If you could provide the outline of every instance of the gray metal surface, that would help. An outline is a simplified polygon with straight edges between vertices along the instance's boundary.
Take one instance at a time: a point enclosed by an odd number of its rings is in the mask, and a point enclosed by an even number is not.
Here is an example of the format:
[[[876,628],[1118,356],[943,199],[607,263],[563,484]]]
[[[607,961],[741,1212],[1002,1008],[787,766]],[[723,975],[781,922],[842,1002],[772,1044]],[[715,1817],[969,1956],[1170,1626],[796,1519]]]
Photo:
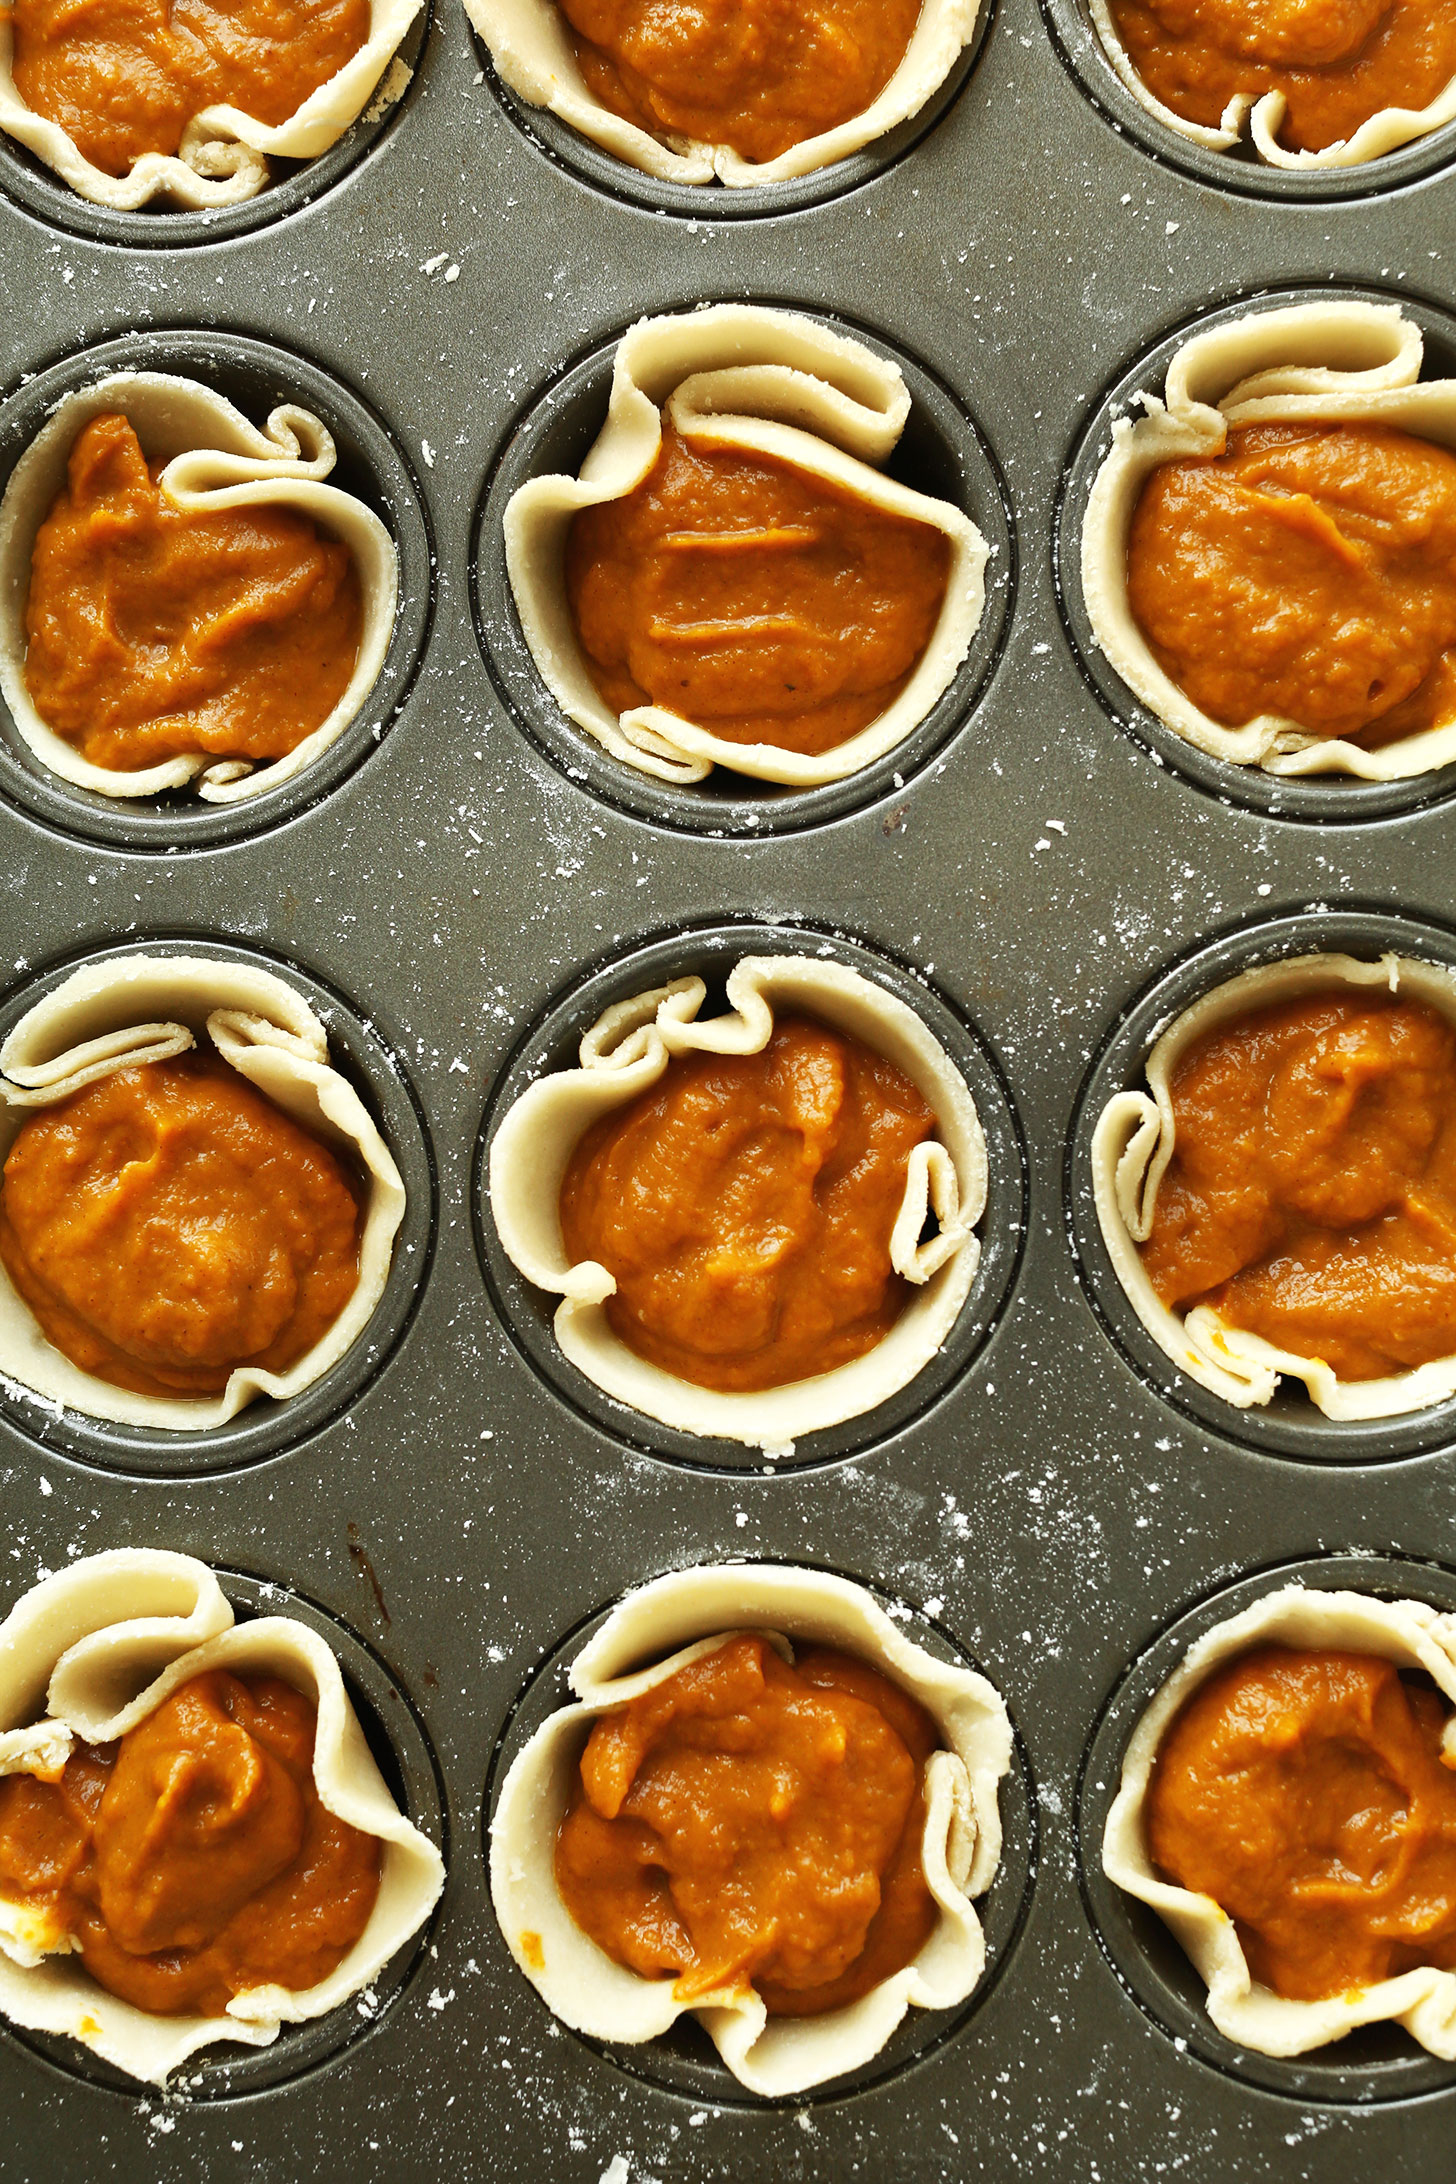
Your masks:
[[[1145,1647],[1203,1596],[1279,1562],[1347,1550],[1456,1562],[1456,1450],[1379,1463],[1302,1461],[1246,1447],[1164,1401],[1095,1316],[1069,1247],[1063,1152],[1083,1073],[1126,1007],[1167,965],[1243,920],[1347,903],[1449,921],[1456,817],[1446,799],[1368,824],[1270,816],[1200,788],[1113,721],[1069,644],[1052,577],[1058,485],[1105,391],[1179,323],[1244,293],[1331,280],[1449,305],[1456,179],[1306,202],[1247,173],[1207,183],[1113,127],[1061,56],[1033,0],[1001,0],[974,73],[934,129],[860,189],[779,217],[686,219],[611,199],[534,144],[494,91],[454,0],[440,0],[414,88],[372,148],[310,205],[234,239],[173,251],[84,240],[3,199],[4,389],[84,347],[157,327],[240,333],[300,357],[365,402],[412,466],[434,543],[436,600],[424,658],[393,725],[329,793],[277,826],[225,846],[124,850],[62,832],[15,799],[0,805],[4,975],[18,983],[66,954],[144,935],[220,936],[296,963],[340,993],[403,1062],[424,1108],[440,1191],[429,1284],[398,1347],[343,1413],[264,1462],[212,1475],[122,1475],[0,1423],[5,1605],[46,1566],[127,1540],[169,1545],[297,1590],[367,1642],[425,1725],[449,1805],[450,1884],[423,1961],[347,2047],[285,2084],[219,2100],[217,2074],[175,2101],[103,2088],[0,2036],[5,2180],[565,2179],[565,2184],[836,2179],[1277,2180],[1446,2174],[1456,2091],[1360,2104],[1255,2084],[1180,2044],[1115,1971],[1088,1917],[1074,1824],[1080,1766],[1104,1705]],[[692,924],[807,919],[920,968],[998,1057],[1030,1151],[1030,1229],[1008,1306],[961,1380],[925,1414],[853,1460],[774,1475],[694,1469],[629,1449],[553,1391],[493,1314],[472,1235],[472,1163],[491,1084],[578,970]],[[935,2050],[869,2090],[772,2111],[646,2082],[555,2026],[506,1957],[485,1894],[481,1813],[495,1742],[533,1668],[631,1582],[684,1561],[746,1553],[814,1560],[864,1575],[926,1613],[995,1677],[1016,1716],[1037,1796],[1041,1851],[1028,1915],[990,1994]],[[1000,469],[1016,519],[1017,575],[1007,642],[971,722],[866,809],[765,839],[693,834],[625,812],[570,776],[512,716],[485,666],[472,621],[472,526],[483,485],[528,399],[643,311],[751,294],[802,302],[872,327],[956,394]]]

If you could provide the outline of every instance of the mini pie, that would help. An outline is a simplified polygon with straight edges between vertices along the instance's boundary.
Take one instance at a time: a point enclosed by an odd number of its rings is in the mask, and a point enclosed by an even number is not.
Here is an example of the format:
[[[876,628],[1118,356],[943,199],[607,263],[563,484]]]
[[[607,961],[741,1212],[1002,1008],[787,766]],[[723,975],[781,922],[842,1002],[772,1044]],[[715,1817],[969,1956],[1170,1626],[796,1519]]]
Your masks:
[[[1447,1707],[1456,1707],[1456,1633],[1452,1618],[1417,1600],[1384,1600],[1357,1592],[1308,1590],[1295,1583],[1274,1591],[1200,1637],[1141,1718],[1127,1746],[1118,1792],[1105,1823],[1103,1867],[1114,1884],[1155,1910],[1174,1934],[1208,1987],[1207,2014],[1220,2032],[1238,2045],[1269,2056],[1296,2056],[1341,2039],[1357,2028],[1390,2020],[1401,2025],[1426,2049],[1445,2060],[1456,2059],[1456,1973],[1430,1964],[1315,2000],[1292,1997],[1254,1979],[1235,1922],[1209,1895],[1176,1885],[1159,1873],[1149,1852],[1146,1818],[1155,1765],[1166,1734],[1185,1703],[1225,1665],[1261,1646],[1376,1657],[1429,1676]],[[1448,1765],[1456,1752],[1449,1718],[1438,1749]],[[1307,1886],[1317,1892],[1322,1877],[1312,1862]],[[1334,1842],[1322,1844],[1326,1868],[1336,1857]]]
[[[1417,9],[1395,10],[1374,0],[1364,11],[1295,5],[1263,22],[1263,10],[1226,10],[1226,27],[1237,56],[1232,73],[1243,71],[1251,89],[1232,92],[1215,126],[1192,119],[1161,100],[1139,71],[1120,31],[1111,0],[1089,0],[1097,35],[1120,78],[1140,104],[1165,126],[1192,142],[1217,152],[1236,147],[1247,124],[1257,156],[1268,165],[1291,172],[1360,166],[1456,120],[1456,76],[1438,85],[1423,105],[1384,104],[1372,111],[1348,134],[1318,146],[1290,147],[1278,142],[1290,106],[1284,89],[1257,90],[1258,79],[1269,67],[1308,86],[1319,82],[1320,64],[1363,60],[1393,14],[1416,15]],[[1179,34],[1196,38],[1219,10],[1168,11]],[[1262,53],[1257,41],[1263,28],[1269,45]],[[1337,51],[1341,37],[1354,43]]]
[[[1182,1316],[1168,1308],[1155,1288],[1137,1248],[1152,1236],[1161,1185],[1175,1150],[1176,1132],[1171,1084],[1181,1062],[1198,1041],[1257,1010],[1349,988],[1377,999],[1398,995],[1456,1026],[1456,976],[1446,967],[1387,954],[1374,963],[1329,953],[1258,966],[1214,988],[1176,1018],[1158,1038],[1144,1065],[1149,1090],[1116,1093],[1098,1117],[1091,1145],[1096,1212],[1114,1271],[1139,1319],[1176,1366],[1193,1381],[1240,1408],[1269,1403],[1282,1374],[1303,1382],[1311,1399],[1326,1416],[1337,1419],[1395,1417],[1445,1401],[1456,1391],[1456,1354],[1378,1377],[1339,1378],[1324,1359],[1283,1349],[1200,1302]],[[1425,1217],[1439,1222],[1439,1209]],[[1340,1088],[1329,1079],[1331,1097]]]
[[[383,112],[403,95],[413,73],[395,54],[423,0],[369,0],[367,34],[358,48],[289,115],[271,126],[230,104],[209,104],[189,119],[175,154],[148,149],[134,159],[125,175],[110,174],[84,154],[63,124],[29,107],[17,88],[13,72],[15,31],[9,11],[0,21],[0,127],[55,173],[82,199],[111,209],[132,211],[159,201],[186,211],[233,205],[257,196],[269,182],[269,157],[312,161],[333,146],[374,100],[372,111]]]
[[[909,416],[910,398],[899,368],[862,345],[798,315],[751,305],[717,305],[701,312],[641,320],[618,343],[607,419],[577,478],[543,474],[513,494],[504,518],[508,574],[526,640],[537,668],[565,714],[616,758],[655,778],[680,785],[702,781],[716,763],[757,779],[804,788],[852,775],[902,743],[953,681],[983,616],[987,547],[974,523],[955,506],[913,491],[882,475]],[[591,676],[567,595],[565,565],[574,516],[625,499],[652,473],[664,443],[663,420],[694,449],[733,451],[791,468],[792,473],[892,518],[929,527],[948,541],[948,565],[943,598],[927,643],[885,710],[842,741],[816,753],[763,742],[732,741],[654,702],[613,712]]]
[[[366,1987],[425,1921],[443,1887],[444,1867],[437,1848],[397,1810],[369,1751],[331,1648],[312,1629],[283,1613],[234,1624],[233,1610],[208,1566],[183,1553],[124,1547],[81,1559],[27,1591],[0,1627],[0,1777],[28,1775],[55,1782],[78,1740],[98,1746],[122,1738],[153,1715],[178,1687],[211,1670],[282,1679],[318,1710],[312,1770],[316,1794],[326,1810],[383,1846],[378,1893],[363,1931],[330,1975],[309,1989],[259,1986],[235,1995],[222,2016],[162,2015],[120,1999],[91,1976],[42,1903],[0,1896],[0,2015],[28,2030],[67,2035],[138,2080],[159,2085],[189,2056],[216,2043],[269,2046],[284,2025],[320,2018]]]
[[[558,2018],[589,2037],[638,2045],[662,2035],[689,2007],[699,2018],[730,2072],[752,2091],[770,2099],[803,2091],[865,2064],[883,2048],[909,2008],[951,2009],[973,1992],[985,1965],[985,1941],[972,1901],[991,1885],[1001,1856],[998,1785],[1012,1763],[1012,1732],[1004,1704],[990,1682],[967,1667],[947,1665],[911,1642],[862,1586],[827,1572],[798,1567],[733,1563],[673,1572],[626,1596],[577,1656],[569,1676],[577,1702],[554,1713],[515,1759],[505,1779],[491,1831],[490,1870],[494,1910],[516,1962]],[[743,1630],[762,1633],[787,1661],[806,1641],[856,1655],[919,1701],[937,1722],[945,1745],[925,1762],[924,1872],[940,1916],[916,1959],[850,2004],[814,2017],[770,2016],[754,1987],[725,1987],[684,2002],[671,1979],[646,1979],[613,1960],[570,1917],[555,1879],[554,1844],[589,1727],[605,1710],[634,1699]]]
[[[684,977],[611,1006],[580,1041],[581,1066],[547,1075],[528,1088],[502,1118],[489,1154],[489,1201],[502,1246],[527,1281],[562,1298],[553,1319],[556,1338],[566,1358],[611,1397],[670,1427],[790,1454],[796,1438],[870,1411],[910,1382],[944,1343],[972,1287],[981,1251],[974,1229],[985,1208],[987,1168],[983,1133],[969,1087],[915,1011],[844,965],[805,956],[741,958],[727,977],[728,1014],[697,1021],[707,991],[702,978]],[[931,1108],[937,1135],[913,1147],[906,1160],[903,1197],[890,1240],[890,1265],[915,1291],[885,1336],[863,1354],[814,1376],[749,1392],[699,1385],[646,1360],[614,1333],[604,1307],[618,1287],[612,1274],[594,1259],[570,1263],[562,1238],[561,1187],[578,1144],[593,1123],[657,1085],[674,1057],[696,1054],[757,1056],[770,1045],[777,1013],[802,1011],[894,1063]]]
[[[549,109],[602,149],[658,180],[688,185],[720,181],[734,189],[774,183],[815,172],[862,149],[917,113],[940,87],[974,37],[981,0],[923,0],[900,63],[863,111],[802,139],[768,160],[748,160],[726,143],[710,143],[664,131],[661,138],[606,105],[585,80],[569,23],[553,0],[465,0],[471,22],[489,49],[502,80],[530,105]],[[705,58],[699,79],[716,74],[716,64]],[[759,26],[759,38],[774,36]]]
[[[326,1332],[283,1373],[245,1364],[231,1371],[221,1394],[202,1397],[137,1393],[83,1369],[50,1343],[4,1269],[0,1266],[0,1374],[42,1398],[87,1416],[154,1428],[198,1432],[223,1424],[261,1394],[285,1402],[331,1369],[365,1329],[384,1291],[406,1195],[393,1158],[354,1089],[330,1066],[326,1031],[304,998],[284,979],[262,969],[203,957],[137,955],[86,965],[28,1010],[0,1046],[0,1160],[7,1156],[28,1113],[50,1108],[121,1070],[170,1061],[195,1049],[204,1033],[220,1061],[325,1145],[336,1147],[363,1179],[356,1286]]]
[[[395,546],[379,517],[352,495],[324,481],[335,466],[335,442],[318,418],[293,404],[278,407],[260,432],[225,398],[200,383],[168,374],[139,372],[111,375],[65,398],[17,463],[0,502],[0,691],[24,742],[53,773],[86,790],[117,798],[149,796],[193,783],[204,802],[233,803],[257,796],[297,775],[334,743],[365,706],[387,654],[397,604],[398,574]],[[184,510],[206,512],[253,507],[295,510],[348,548],[359,582],[363,624],[352,675],[329,715],[284,756],[260,766],[240,758],[219,759],[199,750],[128,772],[92,763],[38,714],[25,680],[26,610],[36,536],[66,484],[72,448],[92,421],[111,413],[128,419],[148,460],[166,462],[159,482],[163,496]]]
[[[1443,464],[1456,445],[1456,380],[1421,380],[1423,336],[1398,306],[1333,300],[1256,313],[1189,338],[1168,366],[1164,398],[1142,393],[1143,417],[1114,423],[1112,446],[1094,480],[1082,529],[1081,582],[1095,640],[1121,678],[1160,721],[1210,756],[1282,777],[1339,773],[1386,781],[1427,772],[1456,760],[1456,716],[1367,749],[1347,734],[1319,734],[1274,711],[1233,724],[1212,718],[1164,670],[1133,613],[1129,595],[1129,542],[1144,489],[1163,466],[1205,461],[1223,454],[1229,434],[1266,428],[1357,429],[1368,440],[1394,435],[1432,444]],[[1298,487],[1275,485],[1286,510]],[[1241,640],[1231,629],[1223,644],[1236,651]],[[1359,558],[1359,540],[1347,552]]]

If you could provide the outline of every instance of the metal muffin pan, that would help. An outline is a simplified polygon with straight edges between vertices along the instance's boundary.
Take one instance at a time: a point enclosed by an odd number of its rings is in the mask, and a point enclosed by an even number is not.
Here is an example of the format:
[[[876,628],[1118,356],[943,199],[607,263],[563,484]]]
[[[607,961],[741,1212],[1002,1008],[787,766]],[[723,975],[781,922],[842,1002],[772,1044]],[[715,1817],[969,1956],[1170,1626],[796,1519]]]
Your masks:
[[[1351,2175],[1445,2176],[1455,2093],[1406,2046],[1388,2068],[1354,2049],[1279,2087],[1182,2032],[1154,1985],[1180,1976],[1156,1933],[1132,1936],[1148,1968],[1122,1963],[1074,1822],[1084,1758],[1112,1692],[1189,1609],[1276,1566],[1353,1553],[1455,1566],[1452,1436],[1399,1460],[1295,1460],[1181,1404],[1107,1334],[1068,1244],[1064,1167],[1086,1072],[1154,982],[1257,925],[1345,910],[1446,933],[1456,846],[1450,798],[1325,826],[1250,807],[1121,728],[1086,677],[1057,602],[1054,541],[1061,486],[1102,397],[1209,310],[1314,282],[1449,309],[1456,181],[1437,142],[1412,180],[1399,155],[1318,202],[1233,159],[1195,176],[1177,146],[1149,145],[1071,75],[1034,0],[1001,0],[963,86],[909,148],[790,210],[705,189],[680,209],[641,202],[626,175],[580,179],[498,95],[458,6],[438,0],[411,89],[367,154],[329,186],[317,167],[249,207],[247,233],[148,213],[134,242],[3,183],[4,398],[16,405],[59,357],[81,373],[107,345],[201,330],[220,371],[263,372],[338,423],[355,395],[407,469],[427,542],[405,605],[434,618],[379,748],[258,830],[207,845],[138,830],[99,838],[6,773],[0,785],[0,958],[10,998],[79,956],[143,941],[232,942],[325,989],[336,1041],[374,1025],[438,1173],[435,1248],[408,1323],[340,1409],[292,1420],[255,1460],[203,1471],[45,1431],[0,1405],[4,1602],[68,1557],[131,1541],[181,1548],[288,1589],[363,1641],[418,1718],[438,1761],[450,1879],[414,1972],[361,2038],[270,2087],[227,2073],[161,2098],[94,2082],[3,2032],[4,2184],[434,2177],[671,2184],[943,2184],[982,2178],[1142,2184],[1175,2174],[1286,2184]],[[626,1588],[668,1568],[738,1556],[821,1563],[863,1578],[983,1665],[1018,1723],[1040,1846],[1024,1916],[970,2010],[877,2080],[779,2109],[743,2102],[688,2060],[599,2053],[554,2024],[509,1958],[488,1906],[481,1833],[496,1750],[520,1698],[549,1703],[562,1646]],[[642,949],[741,926],[855,944],[922,988],[994,1057],[1024,1142],[1029,1196],[1023,1252],[994,1323],[932,1402],[831,1462],[763,1471],[681,1463],[560,1393],[491,1299],[476,1248],[473,1172],[491,1092],[584,987]],[[747,295],[840,318],[905,358],[976,432],[1018,545],[1015,597],[992,674],[918,765],[791,829],[694,830],[572,774],[493,682],[475,632],[475,575],[490,559],[481,498],[551,390],[641,314]]]

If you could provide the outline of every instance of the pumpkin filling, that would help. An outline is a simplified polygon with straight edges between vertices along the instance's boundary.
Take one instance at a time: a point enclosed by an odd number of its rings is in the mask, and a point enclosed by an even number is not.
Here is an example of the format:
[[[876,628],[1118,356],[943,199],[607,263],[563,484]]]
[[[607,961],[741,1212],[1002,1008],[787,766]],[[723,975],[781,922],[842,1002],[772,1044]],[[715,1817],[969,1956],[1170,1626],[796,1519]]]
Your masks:
[[[1288,151],[1319,151],[1353,136],[1364,121],[1386,108],[1425,109],[1456,75],[1456,0],[1255,0],[1108,0],[1118,34],[1138,76],[1160,102],[1187,121],[1217,128],[1232,97],[1281,91],[1288,104],[1275,138]]]
[[[578,1768],[554,1853],[558,1888],[572,1918],[612,1959],[647,1979],[673,1975],[675,1993],[687,2002],[717,1990],[756,1989],[771,2014],[810,2016],[851,2003],[915,1959],[939,1916],[922,1870],[925,1762],[944,1741],[931,1715],[896,1685],[857,1659],[824,1647],[806,1648],[789,1667],[765,1638],[741,1634],[595,1722]]]
[[[1456,1029],[1432,1008],[1376,991],[1344,988],[1260,1008],[1203,1035],[1183,1056],[1170,1079],[1176,1146],[1159,1188],[1152,1230],[1140,1256],[1159,1298],[1176,1313],[1207,1304],[1225,1321],[1300,1357],[1324,1360],[1342,1381],[1373,1380],[1456,1354]]]
[[[1266,1644],[1240,1656],[1213,1674],[1181,1708],[1161,1743],[1144,1808],[1147,1848],[1164,1879],[1211,1898],[1232,1918],[1254,1979],[1286,1998],[1311,2001],[1352,1994],[1417,1967],[1456,1968],[1456,1776],[1440,1755],[1449,1709],[1433,1688],[1399,1672],[1391,1661],[1359,1652],[1301,1650]]]
[[[5,1160],[0,1195],[0,1256],[12,1283],[51,1343],[83,1370],[126,1390],[157,1396],[216,1394],[240,1365],[283,1374],[318,1342],[357,1287],[361,1194],[340,1157],[214,1054],[195,1054],[120,1069],[25,1119]]]
[[[889,1241],[904,1197],[908,1155],[936,1131],[936,1115],[899,1068],[855,1038],[806,1018],[784,1016],[761,1053],[739,1056],[698,1053],[673,1057],[657,1084],[588,1128],[568,1163],[559,1198],[563,1243],[573,1264],[590,1259],[606,1267],[618,1285],[604,1307],[611,1330],[635,1354],[681,1378],[717,1390],[763,1390],[825,1373],[866,1353],[888,1334],[908,1300],[908,1283],[892,1269]]]
[[[1373,748],[1456,720],[1456,455],[1426,440],[1375,425],[1268,424],[1232,429],[1219,456],[1165,463],[1149,475],[1134,512],[1127,547],[1128,599],[1134,617],[1162,669],[1205,714],[1220,722],[1239,726],[1262,714],[1282,715],[1317,737],[1344,738]]]
[[[189,122],[210,106],[228,105],[272,129],[287,121],[364,46],[370,30],[370,0],[231,0],[224,9],[211,0],[91,0],[82,8],[67,0],[13,0],[13,78],[20,97],[31,110],[60,124],[88,161],[108,175],[124,178],[142,154],[177,155]]]
[[[569,531],[565,568],[568,606],[592,681],[613,713],[655,704],[732,743],[764,743],[814,756],[840,745],[881,715],[902,691],[930,641],[945,597],[951,551],[945,534],[929,524],[901,517],[774,459],[693,443],[665,420],[660,452],[649,474],[629,495],[577,513]]]
[[[40,1910],[56,1939],[74,1941],[87,1971],[106,1991],[152,2014],[221,2016],[234,1995],[275,1983],[296,1992],[310,1989],[333,1972],[363,1934],[378,1894],[380,1840],[339,1820],[321,1804],[312,1774],[317,1708],[279,1677],[209,1670],[186,1681],[118,1742],[97,1746],[77,1742],[58,1782],[17,1773],[0,1780],[0,1895]]]
[[[642,0],[561,0],[585,86],[605,108],[659,139],[687,139],[731,149],[747,162],[762,163],[864,112],[885,87],[903,59],[920,14],[920,0],[836,0],[832,8],[799,0]]]
[[[70,452],[67,483],[35,535],[25,612],[27,689],[41,719],[92,764],[117,771],[146,768],[181,754],[266,762],[289,754],[335,710],[353,675],[362,631],[361,587],[352,554],[295,508],[273,504],[190,512],[173,505],[157,482],[164,464],[148,464],[129,419],[109,413],[87,423]]]

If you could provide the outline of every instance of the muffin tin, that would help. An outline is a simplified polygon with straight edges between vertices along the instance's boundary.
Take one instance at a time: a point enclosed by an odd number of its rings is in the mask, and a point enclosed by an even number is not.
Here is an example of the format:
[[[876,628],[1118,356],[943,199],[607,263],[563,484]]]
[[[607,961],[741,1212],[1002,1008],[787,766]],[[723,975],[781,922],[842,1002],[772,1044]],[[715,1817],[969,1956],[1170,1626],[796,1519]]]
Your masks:
[[[1137,1072],[1136,1035],[1193,985],[1251,951],[1400,942],[1450,955],[1456,820],[1444,780],[1396,797],[1247,779],[1175,762],[1085,661],[1065,550],[1109,403],[1152,381],[1161,345],[1242,299],[1338,288],[1409,303],[1445,367],[1456,200],[1451,132],[1354,174],[1291,179],[1157,138],[1103,63],[1072,0],[998,0],[972,63],[900,142],[772,197],[660,189],[569,143],[498,90],[455,0],[437,0],[401,102],[237,214],[99,216],[0,150],[0,258],[7,276],[0,459],[9,464],[55,392],[124,359],[211,376],[255,415],[288,394],[320,413],[402,549],[403,623],[367,733],[296,798],[235,813],[96,811],[24,769],[0,721],[1,1009],[87,954],[200,939],[264,957],[315,994],[411,1181],[414,1255],[381,1348],[319,1405],[248,1413],[208,1448],[118,1442],[4,1392],[0,1434],[6,1608],[42,1567],[126,1541],[182,1548],[212,1561],[241,1605],[275,1585],[323,1615],[388,1744],[413,1816],[447,1842],[448,1888],[427,1939],[375,2007],[143,2096],[0,2028],[8,2179],[549,2178],[568,2184],[836,2179],[1267,2180],[1446,2171],[1452,2075],[1392,2034],[1289,2069],[1218,2049],[1177,1952],[1100,1880],[1098,1806],[1153,1669],[1249,1583],[1349,1569],[1445,1603],[1456,1597],[1456,1433],[1446,1415],[1342,1436],[1279,1412],[1237,1418],[1171,1382],[1116,1315],[1084,1211],[1083,1136],[1104,1088]],[[1009,1852],[985,1906],[995,1961],[966,2012],[908,2029],[884,2067],[780,2109],[746,2101],[694,2037],[658,2056],[593,2049],[551,2021],[506,1954],[486,1893],[482,1828],[503,1754],[559,1689],[559,1664],[621,1590],[665,1569],[738,1556],[814,1562],[868,1581],[994,1680],[1018,1724],[1021,1766],[1003,1796]],[[493,1255],[476,1162],[505,1087],[544,1062],[641,961],[706,961],[749,935],[867,963],[953,1028],[975,1083],[995,1163],[974,1323],[903,1412],[776,1467],[658,1437],[565,1386]],[[610,340],[640,314],[746,295],[840,319],[904,359],[923,428],[911,458],[946,478],[1000,549],[976,666],[925,743],[848,796],[654,799],[542,713],[502,595],[495,511],[503,481],[590,440]]]

